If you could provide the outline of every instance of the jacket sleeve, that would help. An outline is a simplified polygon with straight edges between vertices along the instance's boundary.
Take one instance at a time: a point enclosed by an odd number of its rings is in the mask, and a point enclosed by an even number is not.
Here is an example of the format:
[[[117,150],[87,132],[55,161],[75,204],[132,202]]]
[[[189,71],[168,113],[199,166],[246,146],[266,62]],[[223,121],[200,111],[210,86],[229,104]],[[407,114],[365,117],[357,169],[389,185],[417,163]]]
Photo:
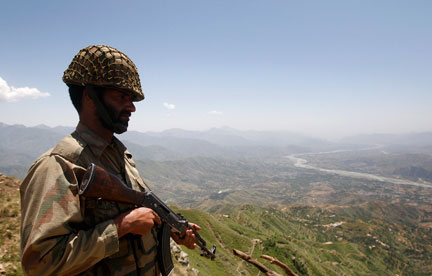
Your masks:
[[[71,163],[59,156],[52,155],[43,157],[34,163],[20,186],[21,204],[21,241],[22,267],[26,275],[73,275],[85,271],[102,259],[117,252],[119,247],[119,242],[116,228],[113,220],[108,220],[98,224],[92,228],[83,230],[76,226],[82,224],[84,219],[80,207],[80,202],[78,194],[78,187],[77,172],[83,169]]]

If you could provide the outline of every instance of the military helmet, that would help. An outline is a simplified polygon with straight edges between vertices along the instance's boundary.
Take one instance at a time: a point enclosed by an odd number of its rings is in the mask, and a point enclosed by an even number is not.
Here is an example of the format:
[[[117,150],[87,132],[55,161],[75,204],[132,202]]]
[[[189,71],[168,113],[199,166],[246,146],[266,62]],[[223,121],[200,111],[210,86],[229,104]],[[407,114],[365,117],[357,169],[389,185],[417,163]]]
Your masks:
[[[76,85],[83,86],[90,85],[114,88],[130,94],[134,96],[134,101],[140,101],[144,99],[138,72],[136,67],[129,57],[117,49],[103,45],[91,45],[79,51],[65,72],[62,79],[68,85]]]

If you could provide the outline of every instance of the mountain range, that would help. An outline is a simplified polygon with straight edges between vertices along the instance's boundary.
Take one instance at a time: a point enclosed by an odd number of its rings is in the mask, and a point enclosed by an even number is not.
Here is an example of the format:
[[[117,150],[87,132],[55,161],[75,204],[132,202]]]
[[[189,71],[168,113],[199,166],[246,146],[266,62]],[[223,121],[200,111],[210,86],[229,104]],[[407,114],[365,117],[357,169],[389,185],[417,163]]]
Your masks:
[[[324,151],[329,151],[342,148],[357,148],[366,145],[374,145],[378,144],[390,146],[428,147],[432,150],[432,133],[424,133],[400,135],[390,134],[381,134],[365,135],[345,138],[338,142],[331,142],[326,140],[288,132],[250,131],[242,131],[227,127],[213,128],[206,131],[191,131],[179,129],[172,129],[160,132],[145,132],[129,131],[119,136],[133,154],[135,160],[171,161],[194,157],[203,157],[228,159],[237,158],[267,158],[291,154]],[[62,126],[50,127],[43,125],[39,125],[32,127],[27,127],[23,125],[8,125],[0,122],[0,155],[0,172],[17,177],[23,177],[27,169],[38,156],[49,149],[65,136],[72,132],[75,128]]]

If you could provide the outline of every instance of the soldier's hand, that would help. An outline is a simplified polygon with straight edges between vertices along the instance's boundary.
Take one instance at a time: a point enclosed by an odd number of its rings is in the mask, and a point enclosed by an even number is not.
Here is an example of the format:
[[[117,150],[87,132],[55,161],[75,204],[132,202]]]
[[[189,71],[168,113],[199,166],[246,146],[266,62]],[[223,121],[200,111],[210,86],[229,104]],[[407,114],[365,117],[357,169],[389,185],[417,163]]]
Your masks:
[[[150,232],[156,222],[156,224],[161,224],[160,217],[152,209],[144,207],[138,207],[140,208],[133,209],[121,214],[114,218],[114,222],[117,228],[118,236],[119,238],[129,233],[140,235],[144,235]]]
[[[201,229],[198,225],[193,223],[189,223],[189,224],[191,227],[190,229],[186,230],[184,237],[180,238],[178,234],[174,233],[173,232],[171,236],[177,244],[184,245],[190,249],[194,249],[196,246],[197,239],[194,233],[195,232]]]

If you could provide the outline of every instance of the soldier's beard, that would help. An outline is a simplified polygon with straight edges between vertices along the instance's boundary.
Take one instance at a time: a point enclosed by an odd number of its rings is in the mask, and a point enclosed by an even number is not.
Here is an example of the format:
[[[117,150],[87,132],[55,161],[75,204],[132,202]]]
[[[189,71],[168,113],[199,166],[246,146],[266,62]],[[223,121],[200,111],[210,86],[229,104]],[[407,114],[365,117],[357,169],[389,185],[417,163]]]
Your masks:
[[[114,132],[114,133],[119,134],[126,132],[128,127],[128,118],[130,117],[131,113],[125,110],[122,110],[116,114],[115,110],[104,102],[103,103],[103,104],[111,119],[111,122],[107,122],[100,116],[98,116],[100,121],[105,128],[109,129]],[[128,115],[127,119],[123,119],[121,115]]]
[[[130,112],[128,112],[124,110],[122,110],[115,119],[114,121],[113,119],[113,126],[112,131],[117,134],[120,134],[126,132],[128,127],[128,120],[120,118],[124,114],[126,114],[130,116]]]

